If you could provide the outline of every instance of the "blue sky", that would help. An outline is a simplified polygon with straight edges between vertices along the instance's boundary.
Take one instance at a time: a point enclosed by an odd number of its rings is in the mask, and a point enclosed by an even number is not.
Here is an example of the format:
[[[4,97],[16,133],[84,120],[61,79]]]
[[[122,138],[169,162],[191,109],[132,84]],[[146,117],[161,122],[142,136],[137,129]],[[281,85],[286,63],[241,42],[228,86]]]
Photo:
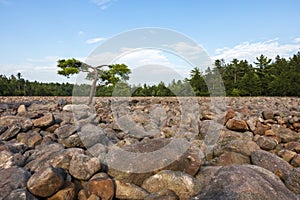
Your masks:
[[[155,27],[171,29],[187,36],[203,47],[212,59],[223,58],[228,62],[233,58],[253,60],[262,53],[273,59],[277,53],[283,57],[288,57],[300,50],[300,27],[299,14],[300,1],[294,0],[205,0],[0,0],[0,74],[10,75],[21,71],[25,79],[52,82],[70,81],[57,75],[56,61],[60,58],[69,58],[73,57],[84,60],[102,43],[119,34],[133,29],[147,27]],[[171,58],[159,51],[153,52],[149,51],[150,55],[144,52],[133,56],[137,61],[146,58],[157,59],[156,65],[161,58],[164,62]],[[180,72],[186,77],[191,66],[186,65],[186,69]]]

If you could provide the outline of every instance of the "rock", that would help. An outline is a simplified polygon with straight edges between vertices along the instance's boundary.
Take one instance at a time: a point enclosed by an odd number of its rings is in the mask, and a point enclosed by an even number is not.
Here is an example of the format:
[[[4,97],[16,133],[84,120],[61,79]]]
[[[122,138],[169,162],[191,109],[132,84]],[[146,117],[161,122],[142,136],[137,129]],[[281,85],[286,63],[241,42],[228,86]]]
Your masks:
[[[6,126],[10,127],[14,125],[18,124],[22,127],[22,131],[26,132],[28,130],[32,128],[33,124],[31,120],[23,117],[17,116],[16,116],[6,115],[8,116],[4,116],[0,117],[0,126]]]
[[[33,123],[35,127],[38,127],[43,128],[48,127],[54,124],[55,120],[53,114],[51,113],[46,113],[44,116],[34,120]]]
[[[291,161],[291,165],[294,167],[300,167],[300,155],[298,154],[296,155],[295,155]]]
[[[277,144],[277,141],[274,139],[270,137],[269,137],[262,136],[258,138],[256,142],[259,145],[261,149],[269,151],[270,150],[276,149],[275,148]]]
[[[24,189],[15,189],[17,190],[14,190],[10,193],[11,194],[4,199],[8,200],[39,200],[31,194],[28,190]]]
[[[281,158],[271,153],[262,150],[258,150],[251,153],[251,160],[252,164],[259,166],[268,170],[272,172],[284,180],[288,177],[290,173],[293,168],[290,164]]]
[[[279,178],[272,173],[260,167],[255,166],[251,165],[233,165],[229,166],[223,167],[216,172],[208,185],[196,196],[192,198],[193,200],[200,199],[212,199],[216,200],[227,199],[240,199],[247,200],[270,199],[278,200],[285,199],[292,199],[296,200],[297,198],[293,193],[286,188]]]
[[[210,161],[210,164],[213,166],[225,166],[235,164],[250,164],[250,160],[249,156],[245,156],[239,153],[224,151],[226,152],[222,153],[219,157],[217,157]]]
[[[88,105],[82,104],[68,104],[63,107],[63,111],[70,112],[75,112],[86,111],[91,109]]]
[[[17,112],[19,116],[21,116],[25,115],[25,114],[27,110],[26,111],[26,106],[24,105],[20,105],[18,108]]]
[[[294,151],[298,153],[300,153],[300,142],[289,142],[285,144],[285,148],[289,150]]]
[[[70,148],[63,151],[59,154],[53,157],[49,162],[52,166],[58,168],[62,168],[66,170],[69,170],[71,160],[74,155],[80,154],[84,154],[84,150],[79,148]]]
[[[116,179],[126,182],[141,185],[144,180],[157,172],[157,171],[165,169],[165,170],[182,171],[193,176],[198,172],[202,162],[201,152],[198,148],[190,145],[187,141],[182,139],[175,140],[159,138],[161,139],[153,139],[130,145],[124,147],[120,150],[110,151],[107,156],[108,170],[108,174]]]
[[[273,127],[272,125],[272,130],[276,135],[278,137],[281,139],[281,142],[286,143],[294,141],[298,141],[296,140],[300,139],[300,135],[296,132],[293,131],[288,128],[284,128],[284,127],[278,125],[274,125]]]
[[[175,192],[177,196],[181,199],[187,199],[199,193],[200,187],[198,184],[197,179],[196,179],[189,175],[185,173],[177,171],[177,172],[174,171],[164,170],[150,177],[143,182],[142,187],[151,193],[158,192],[164,189],[169,189]]]
[[[115,192],[114,187],[113,181],[110,179],[104,179],[106,180],[100,179],[93,179],[88,182],[86,186],[86,189],[89,195],[96,195],[96,196],[101,198],[101,200],[112,200]]]
[[[229,119],[231,119],[235,117],[235,113],[234,110],[230,109],[228,111],[227,109],[226,116],[225,114],[223,125],[227,125],[226,124]]]
[[[0,139],[3,140],[9,140],[13,138],[20,132],[22,128],[21,125],[17,124],[15,124],[13,125],[2,134],[0,135]]]
[[[40,170],[33,174],[30,178],[27,183],[27,187],[30,192],[35,195],[41,197],[48,197],[52,195],[56,192],[62,187],[64,183],[65,173],[62,169],[50,167],[48,167]]]
[[[294,168],[291,172],[287,179],[286,178],[285,184],[287,187],[289,189],[296,194],[300,194],[300,168]]]
[[[263,117],[265,120],[272,119],[273,119],[274,115],[273,111],[269,110],[264,110],[262,113]]]
[[[248,130],[248,126],[246,122],[243,120],[233,119],[229,119],[227,123],[226,122],[226,127],[231,130],[236,131],[244,132]]]
[[[278,154],[279,156],[288,162],[290,162],[297,154],[296,152],[285,149],[281,150],[278,152]]]
[[[256,135],[264,135],[266,131],[270,129],[271,128],[267,125],[262,124],[261,122],[257,122],[255,130],[252,132]]]
[[[67,105],[67,101],[64,99],[62,98],[58,100],[57,103],[58,106],[63,106]]]
[[[260,150],[260,148],[255,142],[248,140],[231,140],[233,141],[228,141],[228,142],[224,144],[220,143],[217,145],[215,147],[213,151],[214,156],[220,156],[224,151],[228,151],[237,153],[241,154],[245,156],[250,156],[252,152],[256,150]]]
[[[42,168],[44,168],[50,166],[50,161],[58,155],[60,155],[64,151],[64,147],[61,145],[56,143],[52,143],[54,144],[51,144],[43,146],[39,149],[33,150],[29,156],[28,154],[27,163],[25,166],[25,169],[29,170],[30,172],[34,172]]]
[[[91,177],[98,171],[101,169],[100,160],[99,160],[96,158],[92,158],[88,156],[81,154],[76,154],[75,156],[74,154],[70,162],[70,164],[69,171],[72,176],[80,180],[87,180]]]
[[[214,175],[218,170],[222,168],[221,166],[204,166],[206,167],[201,167],[200,171],[199,172],[196,176],[195,178],[198,180],[200,188],[200,191],[209,184]]]
[[[147,200],[179,200],[179,198],[176,194],[176,193],[171,190],[167,189],[164,189],[160,191],[155,193],[150,194],[143,199]]]
[[[129,199],[127,200],[134,199],[145,199],[148,195],[149,193],[145,190],[138,186],[130,183],[126,183],[118,180],[115,180],[116,190],[116,198],[121,199]]]
[[[42,137],[38,132],[32,131],[33,132],[22,133],[18,134],[17,139],[18,141],[23,143],[27,145],[28,145],[28,147],[32,148],[41,143],[43,138]]]
[[[89,148],[96,144],[96,143],[100,143],[107,146],[109,142],[109,141],[105,134],[103,129],[98,126],[91,124],[87,124],[82,127],[80,132],[78,132],[78,135],[80,138],[85,147],[85,148]]]
[[[7,169],[0,168],[0,199],[7,199],[10,194],[13,195],[13,192],[17,189],[25,189],[26,187],[27,180],[30,178],[30,173],[22,168],[14,166]]]
[[[75,194],[76,188],[74,184],[74,183],[68,181],[66,182],[65,182],[61,189],[53,195],[50,197],[46,199],[48,200],[74,200],[76,195]]]
[[[269,136],[275,136],[275,133],[270,129],[268,130],[266,130],[264,134],[264,135]]]

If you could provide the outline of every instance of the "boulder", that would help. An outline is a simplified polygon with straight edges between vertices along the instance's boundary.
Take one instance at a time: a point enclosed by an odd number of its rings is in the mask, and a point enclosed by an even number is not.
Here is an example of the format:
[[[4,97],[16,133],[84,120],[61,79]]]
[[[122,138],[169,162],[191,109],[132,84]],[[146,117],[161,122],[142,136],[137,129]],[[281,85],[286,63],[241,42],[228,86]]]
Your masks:
[[[43,128],[48,127],[54,124],[55,120],[53,114],[51,113],[46,113],[45,115],[39,118],[34,120],[33,123],[35,127],[38,127]]]
[[[144,180],[148,177],[163,169],[177,171],[182,171],[193,176],[197,173],[202,163],[201,151],[196,147],[193,146],[183,139],[175,140],[159,138],[161,139],[154,139],[142,141],[142,142],[126,146],[121,149],[118,149],[110,151],[107,156],[108,173],[109,175],[125,182],[141,185]]]
[[[258,138],[256,142],[259,146],[261,149],[269,151],[270,150],[272,150],[276,148],[276,145],[279,143],[274,139],[275,138],[262,136]]]
[[[9,140],[13,138],[20,132],[22,128],[20,124],[14,124],[3,133],[0,135],[0,139],[3,140]]]
[[[145,200],[179,200],[179,198],[174,191],[167,189],[163,189],[163,190],[150,194],[143,199]]]
[[[17,110],[18,115],[21,116],[25,115],[25,114],[27,110],[25,105],[20,105]]]
[[[101,167],[100,160],[96,158],[87,156],[88,155],[80,154],[76,154],[74,155],[73,155],[71,160],[70,163],[69,171],[72,176],[80,180],[87,180],[91,177],[98,171],[102,168]]]
[[[168,189],[174,191],[179,198],[182,199],[187,199],[199,193],[200,187],[198,181],[193,177],[183,172],[166,170],[164,170],[148,178],[143,182],[142,187],[151,193],[158,192],[164,189]]]
[[[293,168],[290,164],[281,158],[274,154],[262,150],[258,150],[251,153],[251,160],[252,164],[259,166],[268,170],[272,172],[284,180],[288,177]]]
[[[10,195],[5,198],[5,200],[39,200],[34,196],[26,189],[15,189],[17,190],[13,190],[10,194]]]
[[[33,174],[30,178],[27,183],[27,187],[30,192],[35,195],[41,197],[48,197],[52,195],[58,191],[63,185],[64,183],[65,173],[62,169],[58,168],[54,168],[50,166],[50,167],[40,169],[40,170]]]
[[[262,115],[265,120],[272,119],[273,119],[274,115],[273,111],[271,110],[264,110],[262,113]]]
[[[279,200],[283,199],[296,200],[297,198],[292,192],[288,190],[279,178],[269,171],[257,166],[249,165],[232,165],[230,166],[222,167],[215,173],[210,182],[199,194],[192,198],[193,200],[200,199],[210,199],[219,200],[232,199],[255,200],[259,200],[268,199]]]
[[[119,180],[115,180],[116,192],[116,198],[119,199],[126,199],[131,200],[129,199],[134,199],[136,200],[141,199],[141,200],[146,198],[149,194],[147,191],[140,187],[136,185],[129,183],[123,182]]]
[[[236,131],[244,132],[248,130],[248,126],[246,122],[243,120],[233,119],[229,119],[226,124],[226,127],[231,130]]]
[[[74,183],[67,181],[66,181],[60,190],[50,197],[46,199],[48,200],[74,200],[76,196],[76,188]]]
[[[18,116],[14,116],[9,115],[5,116],[0,117],[0,126],[6,126],[10,127],[17,124],[21,126],[22,130],[22,131],[26,132],[28,130],[32,128],[33,124],[31,120],[23,117]]]
[[[86,188],[85,188],[89,196],[94,195],[101,198],[101,200],[112,200],[114,196],[115,191],[114,189],[115,187],[113,181],[110,179],[92,179],[87,183]]]

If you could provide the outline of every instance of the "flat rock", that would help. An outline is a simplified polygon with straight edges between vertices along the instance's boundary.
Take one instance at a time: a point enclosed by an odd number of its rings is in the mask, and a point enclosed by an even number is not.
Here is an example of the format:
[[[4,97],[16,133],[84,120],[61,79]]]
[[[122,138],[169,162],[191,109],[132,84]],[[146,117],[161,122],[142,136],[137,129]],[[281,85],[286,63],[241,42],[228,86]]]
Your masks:
[[[14,124],[3,133],[0,135],[0,139],[3,140],[9,140],[13,138],[20,132],[22,128],[20,124]]]
[[[31,176],[27,183],[27,187],[30,192],[35,195],[41,197],[48,197],[52,195],[56,192],[62,187],[64,183],[65,173],[64,171],[58,168],[54,168],[50,166],[51,167],[43,168],[35,173]]]
[[[279,200],[283,199],[296,200],[297,198],[292,192],[288,190],[279,178],[269,171],[257,166],[249,165],[233,165],[229,166],[223,167],[216,172],[208,185],[196,196],[192,198],[193,200],[200,199],[208,199],[219,200],[232,199],[255,200],[261,200],[268,199]]]
[[[274,154],[262,150],[258,150],[251,153],[251,160],[252,164],[259,166],[268,170],[280,177],[281,179],[285,180],[289,175],[293,168],[290,164],[281,158]]]

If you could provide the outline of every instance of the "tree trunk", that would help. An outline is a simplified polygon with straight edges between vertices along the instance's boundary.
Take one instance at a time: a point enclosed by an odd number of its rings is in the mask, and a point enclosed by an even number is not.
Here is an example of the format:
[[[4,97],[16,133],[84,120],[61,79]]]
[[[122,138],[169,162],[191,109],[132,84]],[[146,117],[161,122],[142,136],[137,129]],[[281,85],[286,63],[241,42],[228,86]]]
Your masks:
[[[93,68],[94,72],[93,71],[94,75],[94,80],[93,80],[90,92],[88,105],[91,105],[93,101],[93,97],[95,96],[96,86],[98,79],[98,72],[97,68]]]

